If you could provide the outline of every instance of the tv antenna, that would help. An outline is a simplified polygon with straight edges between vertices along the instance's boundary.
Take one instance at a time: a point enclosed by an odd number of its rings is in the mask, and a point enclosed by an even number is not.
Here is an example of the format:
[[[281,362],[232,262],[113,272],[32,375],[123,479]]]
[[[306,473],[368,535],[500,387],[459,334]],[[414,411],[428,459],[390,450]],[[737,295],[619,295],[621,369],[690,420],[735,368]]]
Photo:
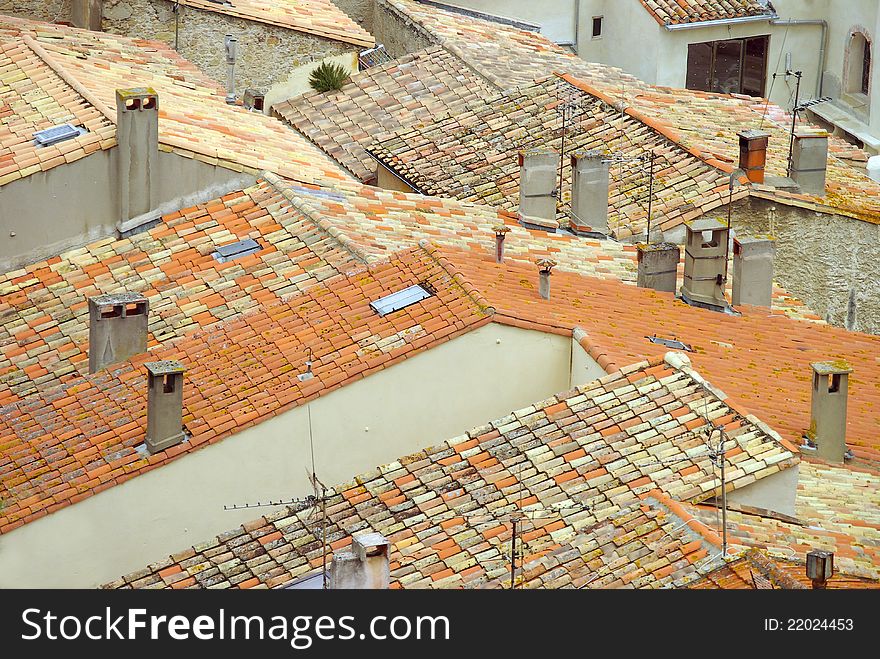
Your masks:
[[[792,121],[790,135],[790,139],[787,163],[787,175],[790,179],[792,175],[793,161],[793,149],[798,113],[810,107],[833,100],[829,97],[824,97],[816,99],[812,99],[801,102],[799,98],[800,87],[803,74],[800,70],[796,71],[786,70],[784,74],[773,73],[774,82],[779,75],[792,76],[796,77],[796,83],[794,99],[794,103],[792,107]]]

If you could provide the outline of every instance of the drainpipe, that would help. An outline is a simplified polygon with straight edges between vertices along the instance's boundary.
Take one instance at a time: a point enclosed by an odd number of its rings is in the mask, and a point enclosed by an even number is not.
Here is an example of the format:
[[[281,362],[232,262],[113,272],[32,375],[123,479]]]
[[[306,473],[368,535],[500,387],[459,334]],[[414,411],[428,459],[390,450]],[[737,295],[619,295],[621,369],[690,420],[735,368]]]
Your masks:
[[[579,22],[580,4],[581,0],[574,0],[574,49],[576,54],[579,54]]]
[[[816,98],[821,98],[823,95],[823,75],[825,67],[826,47],[826,43],[828,28],[828,24],[826,20],[820,19],[777,19],[770,20],[771,25],[784,25],[788,26],[793,25],[822,26],[822,34],[819,55],[819,67],[817,79]]]

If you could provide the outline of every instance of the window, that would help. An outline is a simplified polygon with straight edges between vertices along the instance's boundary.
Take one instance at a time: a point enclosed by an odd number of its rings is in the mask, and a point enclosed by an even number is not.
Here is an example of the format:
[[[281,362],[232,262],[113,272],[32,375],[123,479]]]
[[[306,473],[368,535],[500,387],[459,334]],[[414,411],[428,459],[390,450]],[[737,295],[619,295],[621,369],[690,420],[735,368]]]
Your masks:
[[[862,74],[861,87],[861,93],[867,95],[869,92],[869,84],[871,64],[871,43],[866,41],[863,48]]]
[[[764,96],[769,36],[761,36],[749,38],[690,44],[688,48],[686,87],[690,89],[722,93],[737,93],[755,96]]]
[[[870,90],[871,64],[872,54],[872,44],[865,34],[855,30],[850,36],[850,40],[846,50],[844,72],[845,76],[844,87],[844,93],[851,94],[862,94],[868,97]]]
[[[594,39],[602,37],[603,23],[603,16],[592,17],[592,38]]]

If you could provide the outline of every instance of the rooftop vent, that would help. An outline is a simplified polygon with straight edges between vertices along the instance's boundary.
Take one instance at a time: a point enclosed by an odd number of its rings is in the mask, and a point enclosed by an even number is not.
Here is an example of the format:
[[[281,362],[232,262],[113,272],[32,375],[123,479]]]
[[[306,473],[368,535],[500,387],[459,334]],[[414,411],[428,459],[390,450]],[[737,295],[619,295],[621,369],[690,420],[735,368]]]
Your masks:
[[[414,285],[402,290],[374,301],[370,303],[370,307],[381,316],[384,316],[417,303],[431,296],[431,294],[422,284]]]
[[[548,258],[540,258],[535,261],[539,269],[539,293],[542,298],[549,300],[551,291],[550,286],[550,277],[552,269],[557,265],[557,262]]]
[[[85,128],[77,127],[70,124],[64,124],[38,131],[34,133],[34,140],[37,145],[41,147],[45,147],[77,137],[88,132]]]
[[[149,303],[146,297],[135,293],[119,293],[88,298],[89,314],[89,373],[95,373],[113,364],[124,361],[135,355],[147,352],[148,317]]]
[[[365,533],[352,539],[351,550],[335,552],[329,572],[329,588],[334,589],[387,589],[390,583],[389,542],[384,536],[378,533]]]
[[[234,259],[254,254],[262,249],[259,243],[252,239],[247,239],[234,243],[224,245],[217,248],[212,254],[213,258],[220,263],[224,263]]]
[[[664,346],[674,350],[683,350],[689,352],[694,352],[693,348],[690,345],[676,339],[668,339],[654,335],[649,337],[646,337],[651,343]]]
[[[148,398],[146,448],[151,454],[164,450],[182,442],[185,436],[182,426],[183,381],[185,367],[179,361],[168,360],[144,363],[148,373]]]
[[[834,553],[826,551],[814,550],[806,554],[806,576],[811,580],[813,589],[825,589],[828,580],[832,578],[834,573]]]

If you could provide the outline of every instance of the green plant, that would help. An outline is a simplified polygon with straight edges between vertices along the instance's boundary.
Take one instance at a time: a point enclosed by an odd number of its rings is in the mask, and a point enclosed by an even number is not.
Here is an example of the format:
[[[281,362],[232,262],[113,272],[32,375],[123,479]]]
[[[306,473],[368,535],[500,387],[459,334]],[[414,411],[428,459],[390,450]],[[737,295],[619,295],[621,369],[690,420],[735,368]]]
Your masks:
[[[348,77],[348,73],[341,65],[325,62],[323,62],[312,71],[309,77],[309,83],[312,88],[319,92],[324,92],[341,89],[345,81]]]

